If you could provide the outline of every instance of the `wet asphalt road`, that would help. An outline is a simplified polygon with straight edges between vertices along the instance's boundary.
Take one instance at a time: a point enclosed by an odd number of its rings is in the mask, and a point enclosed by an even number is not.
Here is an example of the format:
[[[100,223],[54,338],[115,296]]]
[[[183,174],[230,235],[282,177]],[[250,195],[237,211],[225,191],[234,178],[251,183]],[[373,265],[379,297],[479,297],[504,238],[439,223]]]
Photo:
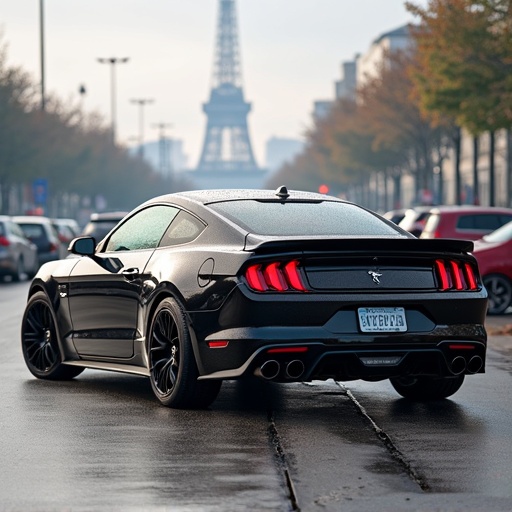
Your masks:
[[[61,383],[35,380],[24,366],[19,346],[19,325],[29,284],[2,283],[0,287],[1,354],[0,451],[0,511],[127,510],[212,511],[413,511],[512,511],[512,360],[494,351],[488,352],[487,374],[468,377],[463,387],[452,399],[430,404],[412,404],[399,398],[388,383],[326,383],[279,385],[264,383],[225,383],[216,402],[208,411],[178,411],[159,406],[145,378],[88,370],[73,381]]]

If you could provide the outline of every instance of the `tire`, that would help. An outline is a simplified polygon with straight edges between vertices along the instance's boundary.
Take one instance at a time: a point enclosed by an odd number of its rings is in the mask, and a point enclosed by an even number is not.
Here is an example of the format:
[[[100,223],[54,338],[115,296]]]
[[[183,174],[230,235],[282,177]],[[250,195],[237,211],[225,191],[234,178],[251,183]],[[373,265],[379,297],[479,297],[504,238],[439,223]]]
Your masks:
[[[427,377],[407,377],[391,378],[390,382],[393,387],[402,397],[413,400],[420,401],[440,400],[449,397],[458,391],[464,382],[464,375],[460,375],[453,377],[443,377],[439,378]]]
[[[162,404],[169,407],[187,409],[206,408],[215,400],[221,387],[222,381],[198,381],[198,371],[190,340],[190,330],[182,307],[177,301],[171,298],[165,298],[158,306],[153,316],[149,330],[148,345],[148,358],[151,384],[154,394]]]
[[[28,301],[23,318],[21,335],[22,349],[25,362],[30,372],[39,379],[60,380],[70,380],[83,372],[84,368],[63,365],[58,340],[55,315],[51,303],[44,292],[36,292]]]
[[[493,315],[503,314],[512,304],[512,282],[506,277],[499,274],[490,274],[483,277],[483,283],[488,293],[488,314]]]

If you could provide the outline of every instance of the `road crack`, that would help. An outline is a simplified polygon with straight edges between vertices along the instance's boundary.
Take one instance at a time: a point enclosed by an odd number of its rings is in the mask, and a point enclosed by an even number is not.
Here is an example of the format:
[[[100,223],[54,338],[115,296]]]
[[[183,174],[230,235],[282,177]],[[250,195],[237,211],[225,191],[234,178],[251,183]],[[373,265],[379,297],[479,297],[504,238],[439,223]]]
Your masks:
[[[297,496],[287,462],[286,457],[281,441],[277,428],[273,411],[269,409],[268,414],[268,420],[269,424],[268,429],[269,440],[274,449],[276,459],[279,470],[281,471],[287,488],[288,498],[290,502],[291,510],[295,512],[300,512]]]
[[[431,488],[424,478],[420,476],[410,463],[394,443],[387,433],[381,428],[380,428],[367,412],[360,402],[355,397],[350,390],[345,387],[341,383],[337,382],[337,384],[351,401],[360,415],[361,415],[369,422],[377,437],[383,444],[392,457],[404,470],[409,477],[414,482],[425,492],[430,492]]]

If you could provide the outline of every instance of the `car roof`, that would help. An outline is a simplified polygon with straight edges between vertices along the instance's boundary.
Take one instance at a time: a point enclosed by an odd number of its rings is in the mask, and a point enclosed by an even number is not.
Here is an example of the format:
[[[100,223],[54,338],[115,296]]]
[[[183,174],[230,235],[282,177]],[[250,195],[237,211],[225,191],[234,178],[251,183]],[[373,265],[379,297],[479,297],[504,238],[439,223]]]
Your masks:
[[[308,201],[327,201],[347,202],[333,196],[311,192],[293,190],[289,190],[284,187],[280,187],[276,190],[242,189],[225,189],[199,190],[179,192],[156,197],[144,204],[163,201],[172,202],[178,199],[184,199],[205,205],[217,202],[243,200],[265,200]],[[279,193],[283,193],[280,197]]]
[[[431,213],[441,213],[445,212],[449,213],[451,212],[455,213],[462,212],[501,212],[512,213],[512,209],[504,207],[483,206],[477,205],[445,205],[441,206],[431,207]]]
[[[51,224],[51,220],[47,217],[39,216],[13,216],[12,218],[15,222],[20,223],[45,224]]]
[[[113,221],[118,221],[125,217],[129,212],[121,211],[117,211],[115,212],[107,212],[95,213],[91,214],[90,218],[90,222]]]

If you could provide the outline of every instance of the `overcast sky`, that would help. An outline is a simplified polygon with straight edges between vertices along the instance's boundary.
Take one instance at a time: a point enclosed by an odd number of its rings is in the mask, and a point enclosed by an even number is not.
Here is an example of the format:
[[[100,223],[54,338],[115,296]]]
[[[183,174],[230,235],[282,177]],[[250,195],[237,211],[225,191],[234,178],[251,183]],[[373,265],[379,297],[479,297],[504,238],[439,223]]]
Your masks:
[[[46,43],[46,89],[65,100],[79,102],[79,85],[86,85],[84,108],[89,111],[100,111],[110,122],[110,68],[97,62],[98,57],[130,57],[129,63],[117,66],[117,129],[119,141],[132,145],[139,132],[138,107],[129,101],[135,98],[153,99],[154,103],[144,108],[146,141],[158,139],[154,124],[162,122],[173,124],[167,135],[183,139],[190,166],[197,165],[204,135],[206,118],[202,112],[202,103],[208,100],[212,73],[218,0],[44,0]],[[266,141],[273,136],[301,138],[310,124],[313,100],[334,98],[334,80],[339,79],[341,62],[353,59],[356,53],[364,53],[378,36],[413,20],[401,0],[238,0],[237,5],[244,91],[253,108],[249,118],[249,128],[258,163],[264,163]],[[8,44],[9,64],[20,65],[40,81],[39,0],[0,0],[0,27]],[[427,1],[417,0],[417,4],[425,5]]]

